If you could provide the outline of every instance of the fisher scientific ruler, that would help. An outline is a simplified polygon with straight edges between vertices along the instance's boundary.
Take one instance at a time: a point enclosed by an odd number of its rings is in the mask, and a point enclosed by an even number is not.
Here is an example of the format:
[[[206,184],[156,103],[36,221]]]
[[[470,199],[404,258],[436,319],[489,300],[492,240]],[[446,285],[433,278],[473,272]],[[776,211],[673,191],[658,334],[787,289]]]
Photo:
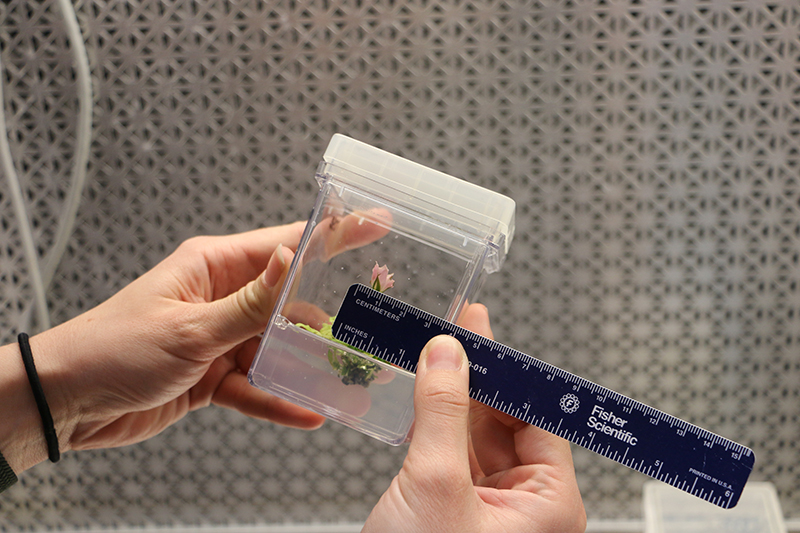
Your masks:
[[[754,465],[755,457],[751,449],[646,405],[516,350],[474,333],[364,285],[357,284],[350,287],[333,325],[333,334],[336,339],[411,372],[415,372],[420,352],[429,339],[441,334],[451,335],[460,341],[468,356],[470,368],[470,397],[482,403],[723,508],[731,508],[736,505]]]

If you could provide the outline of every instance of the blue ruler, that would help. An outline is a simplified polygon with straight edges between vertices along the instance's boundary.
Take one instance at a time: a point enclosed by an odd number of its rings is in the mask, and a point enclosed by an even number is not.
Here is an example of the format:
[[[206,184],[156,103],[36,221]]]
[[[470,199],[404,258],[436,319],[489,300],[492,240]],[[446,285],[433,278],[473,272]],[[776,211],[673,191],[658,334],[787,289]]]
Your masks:
[[[754,452],[748,448],[499,343],[474,333],[366,286],[357,284],[350,287],[333,325],[334,338],[411,372],[415,372],[420,352],[429,339],[440,334],[450,335],[462,342],[470,362],[470,397],[525,422],[536,426],[626,466],[726,509],[736,505],[755,462]]]

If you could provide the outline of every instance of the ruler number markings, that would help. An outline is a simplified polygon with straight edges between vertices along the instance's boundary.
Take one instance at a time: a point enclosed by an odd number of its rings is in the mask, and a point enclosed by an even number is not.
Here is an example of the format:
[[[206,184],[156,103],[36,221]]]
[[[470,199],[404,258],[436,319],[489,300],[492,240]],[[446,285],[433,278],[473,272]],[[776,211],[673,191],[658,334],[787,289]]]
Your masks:
[[[389,362],[414,373],[421,348],[436,334],[447,334],[459,339],[470,358],[470,397],[626,466],[725,508],[736,504],[754,463],[754,455],[750,449],[526,354],[448,322],[406,303],[362,285],[355,285],[350,288],[336,319],[335,337],[345,342],[341,325],[346,324],[370,334],[370,345],[376,336]]]

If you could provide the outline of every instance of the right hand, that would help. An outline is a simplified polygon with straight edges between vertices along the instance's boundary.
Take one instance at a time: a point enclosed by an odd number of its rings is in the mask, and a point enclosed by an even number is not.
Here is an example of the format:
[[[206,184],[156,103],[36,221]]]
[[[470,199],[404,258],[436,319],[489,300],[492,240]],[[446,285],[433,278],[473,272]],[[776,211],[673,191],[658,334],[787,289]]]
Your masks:
[[[402,468],[369,516],[362,533],[445,533],[577,533],[585,530],[586,518],[574,471],[569,442],[469,399],[469,366],[462,346],[452,337],[440,336],[431,340],[423,350],[416,375],[415,396],[416,423],[408,454]],[[460,321],[464,327],[491,338],[488,315],[483,305],[470,305]]]

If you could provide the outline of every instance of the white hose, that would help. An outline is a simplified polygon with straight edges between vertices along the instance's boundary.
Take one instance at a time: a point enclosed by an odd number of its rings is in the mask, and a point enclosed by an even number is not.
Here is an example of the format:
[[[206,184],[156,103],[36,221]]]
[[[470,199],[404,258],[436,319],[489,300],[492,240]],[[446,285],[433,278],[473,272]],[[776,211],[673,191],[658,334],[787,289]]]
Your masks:
[[[74,59],[77,76],[79,106],[76,145],[76,149],[72,169],[70,186],[61,215],[53,244],[48,253],[42,269],[43,283],[45,287],[49,287],[65,250],[74,227],[87,176],[88,160],[91,144],[93,101],[88,56],[74,7],[69,0],[59,0],[58,4],[62,12]]]
[[[0,132],[0,157],[11,195],[12,202],[18,223],[18,229],[25,259],[28,266],[29,276],[34,294],[34,300],[37,313],[38,324],[41,329],[46,329],[50,327],[49,313],[45,287],[39,264],[38,254],[26,208],[22,189],[18,176],[14,167],[8,137],[8,130],[6,126],[4,100],[2,90],[2,81],[3,77],[2,62],[0,62]],[[25,325],[21,325],[21,331],[27,329]]]
[[[32,286],[39,330],[50,328],[49,308],[46,294],[63,255],[73,230],[86,181],[88,161],[91,144],[93,102],[88,56],[74,7],[69,0],[58,0],[71,46],[75,64],[78,95],[78,118],[75,153],[71,175],[70,186],[55,234],[54,241],[41,267],[20,181],[14,166],[9,143],[2,90],[2,62],[0,64],[0,156],[2,167],[8,181],[11,197],[19,227],[19,232]],[[25,323],[20,329],[25,331],[31,328]],[[29,316],[26,311],[22,316]]]

